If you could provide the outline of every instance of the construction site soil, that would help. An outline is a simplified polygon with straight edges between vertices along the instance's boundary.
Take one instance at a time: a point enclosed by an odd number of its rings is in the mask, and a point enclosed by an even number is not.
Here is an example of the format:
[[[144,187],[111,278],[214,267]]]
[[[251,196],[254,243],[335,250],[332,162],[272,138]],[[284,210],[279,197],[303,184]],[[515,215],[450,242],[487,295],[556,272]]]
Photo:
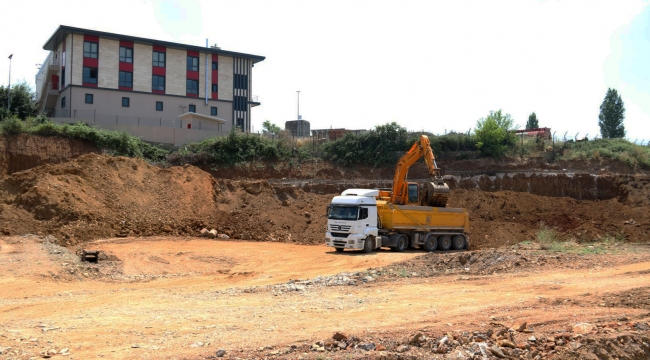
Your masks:
[[[93,239],[113,237],[165,235],[197,235],[201,228],[213,228],[230,238],[305,244],[322,243],[326,222],[324,210],[333,195],[341,190],[342,185],[313,183],[271,185],[263,180],[220,180],[193,166],[162,168],[150,165],[139,159],[92,154],[87,154],[65,163],[41,166],[15,173],[0,180],[0,230],[6,235],[32,233],[53,235],[64,245],[73,245]],[[650,179],[644,175],[558,176],[516,174],[512,176],[449,179],[452,194],[449,206],[466,208],[470,212],[472,249],[497,247],[535,239],[541,222],[556,229],[561,239],[579,241],[595,241],[608,236],[645,242],[650,228]],[[564,192],[564,197],[534,195],[525,190],[556,195]],[[377,184],[360,180],[353,185],[370,187]]]

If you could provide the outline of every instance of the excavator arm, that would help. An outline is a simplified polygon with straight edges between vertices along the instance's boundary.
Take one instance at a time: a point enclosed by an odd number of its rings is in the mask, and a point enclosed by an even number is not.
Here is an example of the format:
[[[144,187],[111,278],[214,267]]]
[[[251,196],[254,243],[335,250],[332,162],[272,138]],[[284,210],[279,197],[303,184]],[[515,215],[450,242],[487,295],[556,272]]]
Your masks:
[[[390,199],[393,204],[408,204],[408,188],[407,177],[409,168],[423,156],[428,169],[429,175],[435,178],[435,182],[430,184],[427,199],[428,205],[445,207],[449,192],[447,185],[442,180],[439,169],[436,164],[434,155],[430,145],[430,142],[427,135],[421,135],[419,140],[415,142],[408,152],[400,158],[395,170],[392,193]]]

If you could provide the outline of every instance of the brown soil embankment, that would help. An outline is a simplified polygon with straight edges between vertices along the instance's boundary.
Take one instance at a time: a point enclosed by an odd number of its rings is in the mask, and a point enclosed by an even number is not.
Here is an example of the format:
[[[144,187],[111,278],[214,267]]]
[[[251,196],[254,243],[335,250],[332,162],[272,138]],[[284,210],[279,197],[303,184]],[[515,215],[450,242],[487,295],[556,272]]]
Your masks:
[[[213,227],[233,238],[306,244],[323,242],[326,222],[324,211],[332,196],[340,191],[337,187],[355,187],[369,184],[337,184],[271,185],[264,180],[248,181],[220,180],[193,166],[174,167],[164,170],[137,159],[89,154],[68,163],[42,166],[6,177],[0,183],[0,230],[5,234],[41,233],[55,235],[63,244],[70,245],[92,239],[121,236],[194,235],[203,227]],[[526,192],[504,191],[496,187],[490,192],[477,190],[474,182],[459,182],[470,188],[453,190],[449,206],[466,208],[470,212],[472,248],[496,247],[535,238],[541,222],[556,228],[561,239],[592,240],[615,234],[632,241],[647,241],[650,221],[648,180],[644,178],[624,177],[617,180],[618,191],[610,190],[595,194],[610,194],[602,199],[590,200],[536,195]],[[512,177],[513,186],[527,179]],[[551,177],[547,186],[558,186]],[[583,185],[568,185],[578,189]]]

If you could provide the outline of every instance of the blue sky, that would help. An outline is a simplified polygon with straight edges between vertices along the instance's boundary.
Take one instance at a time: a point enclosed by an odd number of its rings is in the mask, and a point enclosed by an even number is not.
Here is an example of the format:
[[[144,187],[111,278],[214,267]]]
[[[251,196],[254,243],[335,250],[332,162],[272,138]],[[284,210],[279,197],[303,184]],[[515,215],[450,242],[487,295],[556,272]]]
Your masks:
[[[114,0],[109,2],[67,1],[24,1],[1,2],[0,13],[13,15],[0,22],[0,32],[10,34],[25,28],[18,36],[3,36],[0,40],[0,84],[7,85],[8,55],[14,53],[12,82],[23,78],[32,84],[37,66],[47,55],[42,46],[59,24],[81,27],[203,46],[206,38],[224,49],[262,55],[268,58],[254,67],[252,92],[259,97],[263,105],[252,109],[253,125],[256,131],[266,119],[281,125],[296,117],[296,91],[300,90],[301,115],[315,128],[343,127],[361,130],[394,120],[411,130],[426,130],[438,133],[473,129],[478,119],[497,109],[509,113],[522,128],[529,114],[535,110],[542,126],[549,126],[559,134],[598,134],[597,119],[600,105],[608,87],[615,87],[622,96],[627,109],[626,128],[630,139],[650,140],[650,4],[647,0],[595,1],[531,1],[523,0],[473,1],[295,0],[184,1]]]

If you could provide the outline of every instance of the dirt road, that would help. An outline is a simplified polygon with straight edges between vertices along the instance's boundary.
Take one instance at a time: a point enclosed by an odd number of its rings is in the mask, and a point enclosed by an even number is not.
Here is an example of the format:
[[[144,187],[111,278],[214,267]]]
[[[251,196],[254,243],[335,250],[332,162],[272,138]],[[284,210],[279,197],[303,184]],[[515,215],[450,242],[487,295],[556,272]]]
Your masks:
[[[62,354],[76,359],[103,358],[190,358],[214,354],[220,347],[227,350],[226,358],[264,356],[276,348],[307,344],[316,339],[330,338],[335,331],[366,335],[416,331],[422,329],[443,333],[457,329],[481,329],[496,321],[507,323],[526,321],[538,331],[561,329],[568,325],[624,315],[631,320],[647,322],[648,308],[619,305],[603,307],[602,298],[631,291],[646,296],[643,287],[650,285],[650,262],[646,251],[611,255],[615,260],[608,268],[596,263],[581,269],[547,269],[469,277],[443,274],[425,279],[409,273],[400,279],[382,278],[381,272],[364,272],[368,268],[380,268],[394,262],[410,261],[422,252],[396,253],[385,251],[366,255],[347,253],[339,254],[324,246],[299,246],[279,243],[221,242],[191,239],[155,239],[151,241],[131,238],[94,243],[86,247],[105,251],[110,257],[106,262],[95,266],[79,264],[67,250],[35,237],[13,237],[0,240],[0,350],[7,358],[26,359],[51,350],[70,349]],[[288,282],[296,279],[316,279],[297,286]],[[347,278],[361,279],[365,274],[375,278],[368,281],[353,281]],[[585,255],[576,261],[588,262],[594,260]],[[300,356],[317,358],[316,352]]]

